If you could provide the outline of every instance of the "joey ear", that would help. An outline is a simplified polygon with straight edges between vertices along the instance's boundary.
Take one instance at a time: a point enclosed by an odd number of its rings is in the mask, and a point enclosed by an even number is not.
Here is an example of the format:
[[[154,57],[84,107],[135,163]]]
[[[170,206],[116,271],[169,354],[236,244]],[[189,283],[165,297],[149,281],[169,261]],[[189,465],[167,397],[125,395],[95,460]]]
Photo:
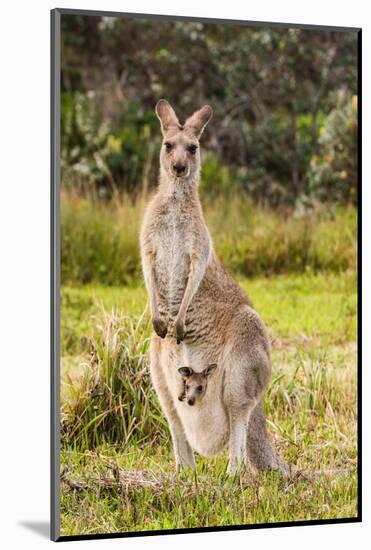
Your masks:
[[[211,118],[213,114],[213,109],[208,105],[204,105],[201,109],[197,110],[192,116],[187,119],[185,123],[185,127],[191,128],[194,132],[198,140],[202,134],[204,129]]]
[[[203,372],[204,376],[209,377],[213,374],[217,366],[217,364],[211,364],[206,367]]]
[[[167,131],[169,127],[174,126],[179,126],[179,122],[174,110],[169,103],[169,102],[164,99],[161,99],[157,102],[155,110],[161,124],[161,128],[163,133]]]
[[[187,367],[182,367],[178,369],[178,371],[181,375],[183,378],[187,378],[193,374],[193,370],[191,368]]]

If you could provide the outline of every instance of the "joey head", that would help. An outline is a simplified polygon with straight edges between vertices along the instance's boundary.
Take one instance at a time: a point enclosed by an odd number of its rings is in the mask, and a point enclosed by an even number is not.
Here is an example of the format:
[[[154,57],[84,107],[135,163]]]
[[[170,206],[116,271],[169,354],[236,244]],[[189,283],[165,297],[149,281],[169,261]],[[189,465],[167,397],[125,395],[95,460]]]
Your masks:
[[[207,390],[208,380],[215,370],[217,366],[216,364],[211,364],[202,371],[198,373],[193,371],[193,369],[189,367],[182,367],[177,370],[182,378],[183,385],[182,388],[182,392],[178,397],[179,401],[185,401],[188,405],[192,406],[202,400]]]

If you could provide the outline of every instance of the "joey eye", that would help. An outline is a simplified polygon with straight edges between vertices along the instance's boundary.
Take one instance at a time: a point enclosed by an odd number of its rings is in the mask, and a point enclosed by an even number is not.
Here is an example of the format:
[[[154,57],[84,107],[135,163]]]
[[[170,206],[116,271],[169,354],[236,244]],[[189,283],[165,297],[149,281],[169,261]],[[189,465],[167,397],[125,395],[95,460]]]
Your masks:
[[[167,152],[171,151],[172,147],[172,144],[168,142],[167,142],[163,145],[165,145],[165,148]]]
[[[187,384],[186,383],[185,387],[188,391],[189,388],[189,385]]]
[[[191,145],[189,148],[189,152],[193,155],[195,154],[197,150],[197,146],[195,145]]]
[[[200,384],[197,388],[198,392],[202,392],[203,388],[202,384],[201,386]]]

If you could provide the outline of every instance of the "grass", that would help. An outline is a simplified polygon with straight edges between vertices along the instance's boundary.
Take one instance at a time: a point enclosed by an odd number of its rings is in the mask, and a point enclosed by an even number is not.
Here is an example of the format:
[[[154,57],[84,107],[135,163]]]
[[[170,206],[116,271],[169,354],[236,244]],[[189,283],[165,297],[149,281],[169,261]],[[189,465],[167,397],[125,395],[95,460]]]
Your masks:
[[[254,205],[247,197],[240,196],[222,197],[203,201],[206,220],[215,242],[215,247],[218,255],[234,274],[251,277],[291,273],[331,271],[336,273],[356,268],[357,236],[357,216],[355,207],[344,208],[327,205],[318,206],[311,211],[295,212],[280,212]],[[95,203],[90,200],[74,197],[64,192],[61,199],[62,242],[61,271],[64,284],[75,285],[91,283],[109,285],[131,285],[140,281],[141,271],[138,236],[143,213],[147,200],[140,199],[134,204],[127,197],[113,204]]]
[[[336,472],[322,468],[322,475],[313,480],[301,475],[286,481],[274,473],[264,474],[248,473],[238,479],[228,479],[225,474],[225,456],[208,461],[199,459],[196,475],[180,475],[175,479],[173,472],[172,459],[167,449],[158,447],[149,453],[147,449],[119,455],[110,448],[103,449],[99,455],[92,453],[76,454],[64,453],[62,464],[63,469],[61,506],[62,510],[62,531],[63,535],[154,530],[250,524],[287,521],[351,517],[356,514],[355,505],[357,494],[355,475],[344,470]],[[134,483],[128,483],[128,473],[134,470],[142,472],[142,478]],[[143,484],[143,478],[150,479],[152,483]]]
[[[315,519],[355,517],[357,513],[356,372],[356,333],[357,289],[354,271],[313,275],[312,272],[240,281],[269,328],[272,344],[273,375],[266,398],[266,410],[269,431],[280,452],[289,463],[306,473],[287,480],[273,473],[265,474],[248,471],[234,480],[226,478],[226,453],[210,460],[197,457],[197,474],[176,475],[168,430],[149,380],[147,358],[148,337],[151,331],[146,310],[146,295],[142,286],[122,287],[85,286],[78,288],[66,286],[62,289],[62,438],[61,530],[63,535],[150,530]]]
[[[339,274],[313,274],[309,273],[282,275],[271,278],[257,278],[249,280],[239,277],[239,282],[252,299],[254,306],[263,318],[268,328],[273,330],[281,339],[288,338],[300,339],[320,337],[323,344],[334,342],[343,343],[356,338],[357,284],[355,272],[350,271]],[[146,307],[147,295],[143,285],[112,287],[91,284],[78,287],[63,286],[61,293],[62,314],[61,319],[61,344],[63,357],[79,354],[88,349],[89,337],[94,335],[95,319],[103,307],[108,311],[115,309],[132,318],[139,318]]]

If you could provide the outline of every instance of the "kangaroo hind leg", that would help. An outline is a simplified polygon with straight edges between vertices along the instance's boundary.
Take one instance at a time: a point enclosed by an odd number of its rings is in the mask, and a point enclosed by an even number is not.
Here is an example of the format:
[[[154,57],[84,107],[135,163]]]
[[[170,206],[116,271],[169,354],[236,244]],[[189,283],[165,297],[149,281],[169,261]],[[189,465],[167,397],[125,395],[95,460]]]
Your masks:
[[[254,404],[251,402],[238,407],[232,407],[229,413],[230,434],[229,443],[229,462],[227,471],[229,475],[234,475],[247,463],[247,449],[246,445],[248,426]]]
[[[257,404],[261,399],[269,379],[270,369],[269,359],[265,351],[258,346],[248,346],[244,340],[240,340],[235,347],[234,351],[230,354],[226,368],[224,399],[228,412],[230,425],[229,460],[228,472],[233,475],[241,464],[247,464],[249,457],[247,444],[250,424],[253,412]]]
[[[266,421],[264,416],[262,399],[260,401],[252,412],[247,433],[247,454],[250,461],[256,469],[264,471],[271,470],[276,470],[285,475],[290,475],[290,467],[282,460],[280,458],[277,452],[273,447],[270,441],[266,428]]]

